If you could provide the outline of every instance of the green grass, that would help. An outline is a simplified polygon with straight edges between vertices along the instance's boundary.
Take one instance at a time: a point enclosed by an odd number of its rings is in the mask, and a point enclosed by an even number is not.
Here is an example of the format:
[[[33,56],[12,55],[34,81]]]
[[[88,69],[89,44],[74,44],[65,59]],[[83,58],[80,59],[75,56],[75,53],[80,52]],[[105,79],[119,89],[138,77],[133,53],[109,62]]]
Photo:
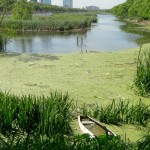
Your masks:
[[[125,149],[131,150],[133,146],[132,145],[130,142],[122,140],[121,139],[118,135],[118,137],[107,136],[109,137],[103,136],[95,138],[91,138],[87,135],[80,135],[68,137],[67,136],[62,138],[63,137],[56,136],[52,138],[51,137],[47,138],[46,137],[44,138],[37,134],[33,135],[34,134],[30,135],[29,135],[25,138],[21,140],[19,139],[14,140],[8,139],[6,142],[5,140],[1,138],[0,141],[0,148],[2,149],[21,150],[28,150],[26,149],[35,150],[42,150],[40,149],[49,150],[88,150],[86,149],[93,150],[97,149],[100,150],[105,150],[114,149],[127,150]]]
[[[127,102],[125,101],[120,100],[117,104],[115,99],[114,101],[113,99],[112,103],[105,107],[103,106],[95,105],[88,107],[90,106],[83,105],[81,111],[82,109],[81,113],[86,116],[88,115],[93,117],[100,121],[101,122],[108,124],[111,124],[120,125],[124,123],[125,124],[130,124],[141,125],[146,126],[147,124],[150,120],[150,106],[147,106],[142,103],[141,100],[136,104],[132,105],[130,104],[129,99]]]
[[[138,89],[138,93],[142,96],[148,96],[149,98],[150,94],[150,47],[141,47],[140,51],[139,52],[137,63],[137,71],[136,76],[134,82],[136,83],[134,83],[135,85]]]
[[[54,14],[51,16],[39,16],[37,15],[33,16],[32,20],[14,20],[9,17],[4,20],[2,26],[9,29],[13,29],[19,31],[57,31],[64,31],[69,30],[84,29],[90,27],[92,22],[96,22],[97,21],[96,14],[91,13],[79,13],[75,14],[64,13],[60,14]]]
[[[9,93],[4,93],[0,92],[0,132],[4,135],[10,135],[16,132],[17,134],[21,134],[28,133],[26,134],[37,133],[42,135],[53,136],[59,134],[61,135],[66,134],[70,134],[71,132],[70,122],[71,122],[73,115],[72,102],[69,98],[68,94],[64,94],[56,92],[51,93],[50,96],[44,97],[46,96],[30,96],[32,95],[18,97],[18,96],[7,94]]]

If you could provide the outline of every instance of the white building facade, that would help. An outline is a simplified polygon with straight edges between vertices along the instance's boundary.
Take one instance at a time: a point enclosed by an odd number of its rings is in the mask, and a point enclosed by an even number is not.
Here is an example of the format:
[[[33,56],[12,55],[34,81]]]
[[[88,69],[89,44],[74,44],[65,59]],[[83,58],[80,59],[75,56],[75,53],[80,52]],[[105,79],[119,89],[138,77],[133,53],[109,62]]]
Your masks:
[[[51,0],[51,3],[52,5],[63,6],[63,0]]]
[[[63,0],[63,7],[72,8],[73,8],[73,0]]]

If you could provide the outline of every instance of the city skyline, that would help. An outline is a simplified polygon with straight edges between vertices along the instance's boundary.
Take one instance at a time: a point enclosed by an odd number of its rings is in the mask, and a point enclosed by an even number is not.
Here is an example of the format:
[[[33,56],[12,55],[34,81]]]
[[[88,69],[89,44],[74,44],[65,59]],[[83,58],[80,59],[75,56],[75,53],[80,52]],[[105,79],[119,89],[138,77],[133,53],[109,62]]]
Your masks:
[[[120,4],[125,2],[127,0],[73,0],[73,8],[82,8],[88,6],[97,6],[101,9],[109,9],[115,6],[116,5]],[[63,6],[63,1],[61,0],[52,0],[51,3],[52,1],[52,5],[54,5]]]

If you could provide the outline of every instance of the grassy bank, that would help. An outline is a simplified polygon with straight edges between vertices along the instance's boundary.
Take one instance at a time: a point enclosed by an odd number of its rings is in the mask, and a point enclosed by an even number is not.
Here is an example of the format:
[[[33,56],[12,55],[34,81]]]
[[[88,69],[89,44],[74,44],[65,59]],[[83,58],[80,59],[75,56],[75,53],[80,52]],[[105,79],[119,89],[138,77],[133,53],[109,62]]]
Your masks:
[[[13,29],[19,31],[52,31],[50,32],[59,31],[73,30],[80,29],[84,29],[91,26],[91,23],[97,21],[96,14],[84,13],[71,14],[67,13],[62,13],[64,14],[55,14],[51,16],[40,16],[36,15],[30,20],[14,20],[9,17],[4,20],[2,26],[9,29]]]

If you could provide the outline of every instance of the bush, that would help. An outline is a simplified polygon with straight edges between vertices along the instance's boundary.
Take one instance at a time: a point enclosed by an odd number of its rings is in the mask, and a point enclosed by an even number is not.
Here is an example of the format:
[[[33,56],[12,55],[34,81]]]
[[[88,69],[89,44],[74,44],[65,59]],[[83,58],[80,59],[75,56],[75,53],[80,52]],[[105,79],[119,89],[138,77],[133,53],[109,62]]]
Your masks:
[[[92,117],[97,119],[101,122],[109,124],[113,124],[118,125],[122,123],[131,124],[139,124],[145,126],[146,126],[150,118],[150,113],[149,106],[147,106],[140,101],[139,102],[138,104],[132,105],[128,102],[125,102],[120,100],[119,103],[116,103],[114,99],[113,102],[109,105],[105,107],[100,106],[98,105],[94,105],[89,108],[88,106],[84,105],[82,111],[83,115],[88,115],[92,116]]]
[[[138,93],[142,96],[144,96],[149,97],[150,95],[150,47],[146,47],[146,46],[142,48],[142,46],[140,49],[137,62],[137,69],[136,76],[134,82],[135,85],[138,89]]]
[[[42,135],[45,135],[50,136],[58,134],[62,135],[71,133],[71,130],[70,123],[72,119],[72,102],[69,98],[68,94],[64,94],[56,92],[52,93],[51,94],[51,95],[47,97],[41,96],[42,97],[30,96],[25,96],[19,97],[14,95],[10,95],[5,93],[0,92],[0,132],[4,135],[9,135],[15,132],[24,133],[22,132],[29,133],[36,132]]]

